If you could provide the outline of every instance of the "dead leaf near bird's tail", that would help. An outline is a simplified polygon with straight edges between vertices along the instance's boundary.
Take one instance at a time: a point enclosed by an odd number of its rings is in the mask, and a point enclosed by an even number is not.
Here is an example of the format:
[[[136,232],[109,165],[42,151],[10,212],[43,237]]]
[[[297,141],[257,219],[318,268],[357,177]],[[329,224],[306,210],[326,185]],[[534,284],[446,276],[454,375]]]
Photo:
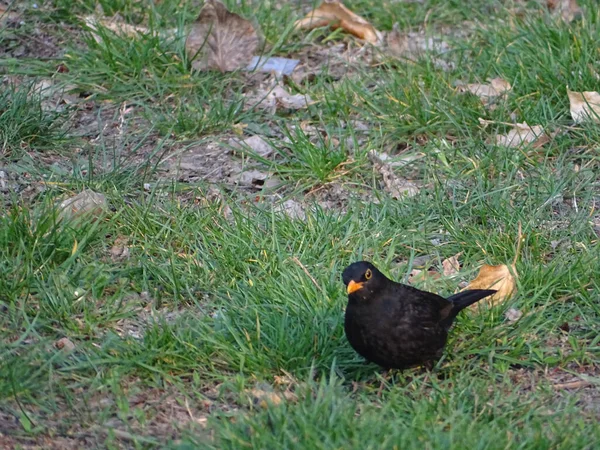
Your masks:
[[[460,269],[460,265],[459,258],[462,254],[462,252],[460,252],[448,258],[447,258],[442,261],[442,269],[443,276],[448,277],[453,276],[459,273]]]
[[[516,294],[516,279],[517,273],[514,264],[510,266],[506,265],[483,265],[480,270],[476,278],[469,283],[465,290],[482,289],[495,289],[497,292],[493,295],[482,300],[482,301],[470,306],[470,308],[477,309],[479,304],[484,302],[492,306],[503,302],[509,299]]]
[[[309,30],[320,27],[330,26],[335,29],[340,28],[357,37],[372,44],[376,44],[382,41],[382,34],[372,26],[367,20],[348,9],[342,2],[334,0],[325,0],[321,5],[309,13],[302,19],[295,22],[294,29],[307,29]]]
[[[258,33],[251,22],[230,11],[218,0],[207,0],[191,30],[186,40],[185,45],[189,57],[197,59],[192,64],[195,69],[202,70],[218,70],[222,72],[229,72],[244,68],[249,64],[259,45]]]

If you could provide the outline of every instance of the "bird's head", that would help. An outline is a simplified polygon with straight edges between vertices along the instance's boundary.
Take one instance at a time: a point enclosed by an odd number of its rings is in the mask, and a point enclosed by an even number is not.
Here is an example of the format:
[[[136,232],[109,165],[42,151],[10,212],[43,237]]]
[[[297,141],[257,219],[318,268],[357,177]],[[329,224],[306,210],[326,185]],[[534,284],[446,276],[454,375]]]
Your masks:
[[[386,278],[374,265],[366,261],[361,261],[350,264],[343,272],[342,279],[347,289],[348,295],[356,295],[361,297],[365,297],[369,294],[376,292],[383,285]]]

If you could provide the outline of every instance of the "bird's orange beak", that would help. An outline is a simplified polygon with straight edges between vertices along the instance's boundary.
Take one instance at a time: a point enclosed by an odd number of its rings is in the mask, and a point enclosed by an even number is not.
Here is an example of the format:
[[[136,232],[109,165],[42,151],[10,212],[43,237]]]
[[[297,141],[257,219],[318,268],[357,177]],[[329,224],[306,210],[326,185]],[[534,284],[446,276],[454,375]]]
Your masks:
[[[351,280],[348,285],[347,288],[347,293],[350,294],[351,294],[359,290],[363,287],[363,283],[361,282],[356,282],[352,280]]]

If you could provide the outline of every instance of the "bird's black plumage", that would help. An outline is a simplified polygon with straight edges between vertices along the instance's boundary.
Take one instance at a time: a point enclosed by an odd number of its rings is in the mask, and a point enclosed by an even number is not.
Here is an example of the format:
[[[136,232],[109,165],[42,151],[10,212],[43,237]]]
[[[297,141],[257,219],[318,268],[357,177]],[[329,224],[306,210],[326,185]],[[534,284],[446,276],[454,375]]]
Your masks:
[[[440,296],[405,285],[391,281],[369,262],[361,261],[352,264],[345,269],[342,275],[342,279],[348,290],[348,303],[345,314],[345,332],[350,345],[364,358],[386,368],[401,369],[435,361],[440,358],[447,339],[448,332],[456,316],[461,310],[483,298],[493,294],[496,290],[472,290],[460,292],[446,299]]]

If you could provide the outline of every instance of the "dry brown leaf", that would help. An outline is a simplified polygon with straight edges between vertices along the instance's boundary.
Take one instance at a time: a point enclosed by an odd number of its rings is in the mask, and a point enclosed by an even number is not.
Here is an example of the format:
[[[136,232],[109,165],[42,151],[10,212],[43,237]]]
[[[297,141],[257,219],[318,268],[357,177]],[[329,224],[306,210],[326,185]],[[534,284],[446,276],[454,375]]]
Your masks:
[[[520,147],[535,143],[537,147],[542,145],[549,141],[549,137],[544,134],[543,127],[539,125],[531,126],[524,122],[525,123],[518,123],[514,124],[512,129],[506,135],[497,135],[495,138],[495,143],[500,146],[509,147]]]
[[[412,197],[418,194],[419,188],[416,184],[408,180],[398,177],[390,166],[382,161],[379,157],[378,153],[373,150],[369,152],[368,156],[377,171],[381,174],[385,190],[389,193],[392,198],[399,199],[405,197]]]
[[[320,27],[329,26],[335,29],[340,28],[357,37],[373,44],[378,44],[381,40],[381,33],[372,26],[367,20],[348,9],[342,2],[334,0],[326,0],[318,7],[309,13],[302,19],[296,21],[294,25],[296,29],[312,29]]]
[[[593,91],[576,92],[570,91],[567,87],[567,92],[570,103],[570,113],[575,123],[580,123],[589,120],[600,122],[600,93]]]
[[[207,0],[191,30],[186,40],[185,46],[188,54],[192,59],[199,54],[192,66],[197,69],[204,70],[210,69],[228,72],[244,68],[249,64],[259,44],[258,34],[250,21],[230,12],[219,0]]]
[[[458,273],[460,269],[460,263],[458,258],[463,254],[460,252],[455,255],[442,261],[443,275],[447,277],[454,275]]]
[[[466,290],[477,289],[494,289],[498,292],[483,300],[488,304],[493,305],[503,302],[513,296],[516,292],[516,282],[515,277],[517,274],[516,269],[513,263],[510,268],[506,265],[498,265],[494,266],[486,265],[482,266],[476,278],[469,283]],[[477,303],[469,307],[477,310]]]
[[[547,6],[550,11],[554,13],[558,14],[567,22],[571,22],[573,19],[581,17],[582,11],[576,0],[547,0]]]
[[[459,83],[458,88],[459,92],[469,92],[479,97],[485,106],[490,103],[495,99],[508,93],[512,88],[511,84],[507,81],[499,77],[489,80],[488,84],[481,84],[477,83],[469,84],[463,84]]]

